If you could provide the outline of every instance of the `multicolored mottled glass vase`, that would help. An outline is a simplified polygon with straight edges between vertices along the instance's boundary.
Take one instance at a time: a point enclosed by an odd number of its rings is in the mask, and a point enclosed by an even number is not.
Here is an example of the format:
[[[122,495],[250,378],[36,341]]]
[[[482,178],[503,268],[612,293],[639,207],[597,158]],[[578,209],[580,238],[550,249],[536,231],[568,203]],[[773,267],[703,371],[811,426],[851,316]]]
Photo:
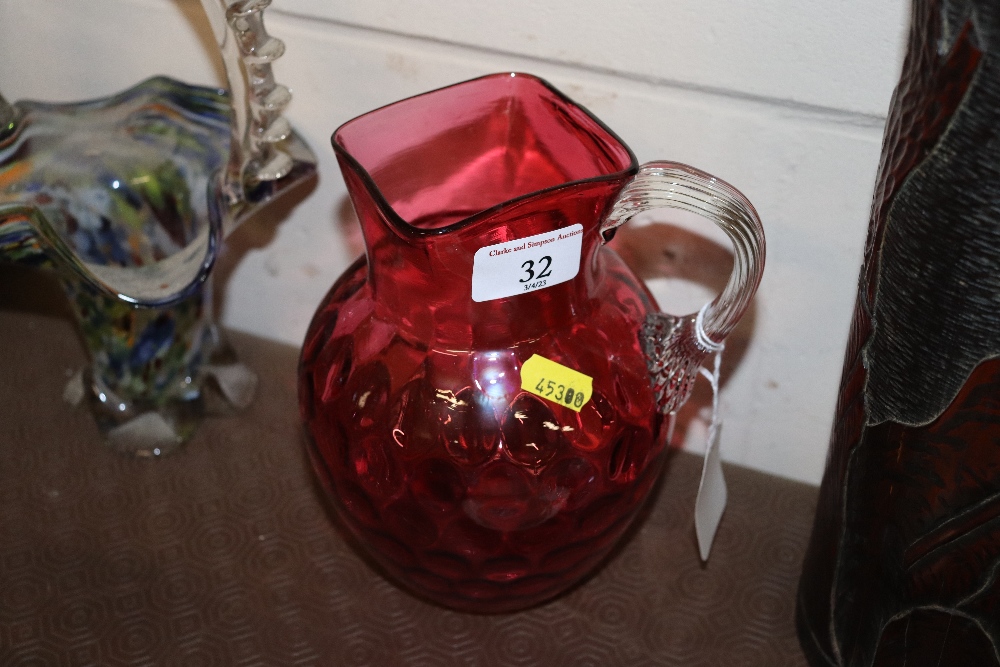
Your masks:
[[[101,428],[113,448],[147,456],[167,453],[191,436],[204,409],[203,390],[207,377],[214,377],[224,399],[238,408],[251,401],[256,376],[233,358],[213,320],[208,275],[224,236],[253,211],[314,172],[314,158],[281,115],[290,93],[274,82],[269,64],[283,53],[283,45],[264,31],[262,17],[267,0],[202,0],[222,49],[232,91],[192,86],[162,77],[150,79],[113,97],[80,103],[0,102],[0,258],[60,269],[93,363],[67,395],[87,396]]]
[[[763,235],[756,215],[746,199],[727,184],[688,166],[660,161],[639,166],[630,150],[596,118],[536,77],[504,72],[401,101],[348,122],[334,133],[333,144],[365,236],[367,255],[344,274],[323,300],[306,336],[300,367],[300,400],[313,462],[341,520],[389,573],[419,595],[449,607],[486,612],[516,610],[550,599],[581,579],[612,549],[644,501],[663,467],[667,416],[684,402],[702,360],[733,328],[757,287],[763,265]],[[620,224],[641,211],[664,207],[696,212],[717,223],[734,240],[736,265],[727,288],[697,316],[675,317],[660,313],[643,285],[606,244]]]

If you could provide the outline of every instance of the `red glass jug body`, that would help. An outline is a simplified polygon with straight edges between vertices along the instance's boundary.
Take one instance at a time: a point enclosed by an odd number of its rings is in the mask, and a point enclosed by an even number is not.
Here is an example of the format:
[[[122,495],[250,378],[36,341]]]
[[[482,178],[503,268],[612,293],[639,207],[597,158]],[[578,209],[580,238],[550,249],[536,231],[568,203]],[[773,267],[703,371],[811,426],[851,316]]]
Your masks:
[[[366,255],[345,272],[322,302],[307,334],[300,365],[300,401],[313,465],[341,521],[389,574],[422,597],[453,608],[484,612],[508,611],[535,605],[571,587],[605,557],[630,524],[661,471],[665,456],[664,393],[675,394],[687,380],[675,373],[658,385],[648,359],[656,337],[643,329],[658,310],[648,291],[605,243],[610,228],[602,225],[639,169],[631,151],[599,121],[537,78],[503,73],[478,79],[399,102],[348,122],[334,133],[334,147],[365,237]],[[667,327],[675,338],[693,326],[691,317]]]
[[[646,366],[635,335],[649,296],[622,271],[604,296],[610,305],[583,321],[569,322],[538,338],[466,350],[434,348],[408,338],[377,318],[365,262],[358,262],[329,294],[316,317],[303,356],[301,391],[313,463],[342,521],[390,574],[424,597],[454,608],[478,611],[509,611],[549,599],[579,580],[611,549],[648,493],[662,467],[664,448],[661,414],[655,410]],[[591,375],[594,392],[578,412],[553,400],[567,391],[554,382],[550,401],[522,388],[521,369],[534,354]],[[617,258],[608,258],[616,273],[622,269]],[[414,300],[432,300],[434,296],[414,293]],[[343,316],[356,316],[356,326]]]

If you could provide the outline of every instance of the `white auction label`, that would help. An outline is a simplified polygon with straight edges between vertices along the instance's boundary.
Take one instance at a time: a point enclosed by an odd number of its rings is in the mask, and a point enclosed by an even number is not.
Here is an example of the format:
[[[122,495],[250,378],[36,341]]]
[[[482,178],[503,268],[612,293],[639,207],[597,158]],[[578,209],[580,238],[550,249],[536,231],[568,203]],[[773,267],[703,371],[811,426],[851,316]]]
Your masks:
[[[472,297],[474,302],[482,302],[531,292],[569,281],[577,275],[580,267],[583,231],[581,223],[553,231],[480,248],[475,254],[472,281]]]

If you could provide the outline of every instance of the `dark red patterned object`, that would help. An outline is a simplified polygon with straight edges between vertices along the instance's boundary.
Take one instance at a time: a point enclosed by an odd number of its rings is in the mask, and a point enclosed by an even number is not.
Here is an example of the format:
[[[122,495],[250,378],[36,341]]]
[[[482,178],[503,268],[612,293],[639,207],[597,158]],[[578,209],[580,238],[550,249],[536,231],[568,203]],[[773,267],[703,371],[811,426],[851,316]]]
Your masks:
[[[302,354],[300,396],[314,464],[343,522],[389,573],[422,596],[454,608],[495,612],[529,607],[569,588],[606,556],[632,520],[662,469],[665,453],[664,433],[639,335],[642,323],[656,308],[651,296],[602,239],[599,222],[638,167],[630,150],[594,118],[533,77],[506,74],[483,78],[405,101],[352,121],[335,132],[334,145],[366,238],[367,256],[346,272],[323,301],[308,331]],[[469,298],[476,251],[505,242],[569,229],[583,225],[579,272],[571,279],[537,291],[481,301]],[[521,367],[536,354],[592,377],[593,396],[578,410],[521,389]],[[540,260],[537,278],[547,275]]]
[[[798,608],[800,639],[814,666],[1000,666],[1000,360],[1000,104],[1000,4],[977,0],[915,0],[908,53],[889,116],[861,279],[829,458],[800,587]]]

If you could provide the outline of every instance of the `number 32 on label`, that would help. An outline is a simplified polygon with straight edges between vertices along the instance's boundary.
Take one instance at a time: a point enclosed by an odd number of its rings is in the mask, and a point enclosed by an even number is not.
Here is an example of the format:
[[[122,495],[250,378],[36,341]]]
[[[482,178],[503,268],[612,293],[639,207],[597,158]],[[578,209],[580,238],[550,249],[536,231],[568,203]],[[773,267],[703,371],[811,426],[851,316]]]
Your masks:
[[[536,354],[524,363],[521,369],[521,388],[545,399],[559,404],[578,412],[590,400],[592,392],[592,378],[584,374]]]
[[[520,278],[519,282],[524,284],[524,291],[533,290],[546,285],[546,281],[542,279],[552,276],[551,266],[552,262],[552,257],[547,255],[541,257],[537,263],[539,271],[535,274],[536,264],[535,260],[527,260],[521,266],[525,273],[524,277]]]

